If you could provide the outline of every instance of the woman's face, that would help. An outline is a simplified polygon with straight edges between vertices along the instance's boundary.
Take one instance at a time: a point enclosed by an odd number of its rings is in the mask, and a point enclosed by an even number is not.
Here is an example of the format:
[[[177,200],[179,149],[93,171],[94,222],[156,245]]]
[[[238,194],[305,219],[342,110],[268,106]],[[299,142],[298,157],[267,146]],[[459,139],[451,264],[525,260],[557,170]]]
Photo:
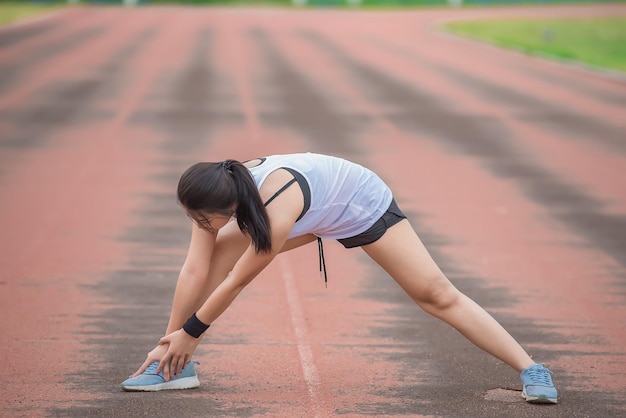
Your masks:
[[[187,216],[201,229],[214,233],[223,227],[232,219],[232,215],[228,215],[220,213],[207,213],[200,211],[190,211],[186,210]]]

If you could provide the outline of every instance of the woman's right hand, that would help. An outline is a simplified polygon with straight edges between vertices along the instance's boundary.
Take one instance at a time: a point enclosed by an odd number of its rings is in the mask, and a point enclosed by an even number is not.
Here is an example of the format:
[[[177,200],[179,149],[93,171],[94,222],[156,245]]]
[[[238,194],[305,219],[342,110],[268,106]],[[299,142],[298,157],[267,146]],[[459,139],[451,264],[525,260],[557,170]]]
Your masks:
[[[163,345],[158,345],[152,350],[148,353],[145,361],[137,371],[129,377],[135,377],[143,373],[143,372],[151,363],[156,362],[160,362],[167,352],[170,344],[161,344]]]

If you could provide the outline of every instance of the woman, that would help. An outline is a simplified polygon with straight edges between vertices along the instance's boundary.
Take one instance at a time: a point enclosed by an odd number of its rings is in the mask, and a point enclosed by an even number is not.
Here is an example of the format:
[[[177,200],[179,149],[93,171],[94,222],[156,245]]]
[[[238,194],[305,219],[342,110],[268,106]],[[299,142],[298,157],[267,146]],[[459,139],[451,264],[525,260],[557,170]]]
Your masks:
[[[557,392],[551,380],[551,372],[541,364],[536,364],[513,338],[488,313],[453,286],[437,266],[396,204],[390,190],[378,176],[364,167],[336,157],[308,153],[271,156],[243,163],[229,160],[218,163],[199,163],[189,168],[181,177],[178,187],[178,199],[193,222],[191,243],[178,280],[166,335],[148,355],[144,364],[121,386],[126,390],[154,390],[191,388],[199,384],[191,358],[204,332],[226,309],[236,297],[278,254],[320,239],[320,261],[324,261],[320,238],[338,239],[347,248],[360,247],[395,279],[408,295],[425,311],[451,325],[477,346],[521,372],[524,399],[536,403],[557,403]]]

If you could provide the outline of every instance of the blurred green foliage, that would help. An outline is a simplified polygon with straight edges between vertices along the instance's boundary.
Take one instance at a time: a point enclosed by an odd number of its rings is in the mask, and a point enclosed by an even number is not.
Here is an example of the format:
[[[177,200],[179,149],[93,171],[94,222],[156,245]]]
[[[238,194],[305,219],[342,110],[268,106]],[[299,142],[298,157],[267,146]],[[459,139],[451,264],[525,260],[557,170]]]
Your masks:
[[[626,71],[626,17],[613,17],[609,18],[577,19],[513,19],[486,21],[472,21],[451,23],[444,26],[448,30],[535,55],[544,55],[582,62],[594,66]]]
[[[575,3],[617,3],[624,2],[624,0],[602,0],[598,1],[590,0],[307,0],[307,4],[311,6],[345,7],[346,5],[350,5],[350,1],[357,1],[359,6],[367,8],[402,8],[438,6],[446,6],[452,3],[455,5],[481,6],[515,5],[524,4],[552,4]]]
[[[52,10],[61,7],[65,2],[27,2],[26,1],[20,2],[0,0],[0,25],[12,23],[23,19],[32,17]]]
[[[451,2],[461,2],[465,5],[499,5],[532,4],[579,3],[622,3],[626,0],[510,0],[136,0],[142,4],[170,4],[193,5],[245,5],[250,6],[261,5],[290,6],[300,1],[311,7],[344,7],[357,6],[368,8],[404,8],[428,6],[438,6],[447,5]],[[68,0],[0,0],[0,6],[4,4],[29,4],[33,5],[56,4],[66,4]],[[121,4],[124,0],[76,0],[77,3],[114,4]]]

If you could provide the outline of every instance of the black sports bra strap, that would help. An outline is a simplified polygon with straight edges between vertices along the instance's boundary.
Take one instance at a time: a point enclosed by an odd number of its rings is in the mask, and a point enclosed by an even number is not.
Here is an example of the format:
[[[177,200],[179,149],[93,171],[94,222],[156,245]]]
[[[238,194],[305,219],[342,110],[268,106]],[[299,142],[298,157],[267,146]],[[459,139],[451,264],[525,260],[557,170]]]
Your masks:
[[[324,273],[323,274],[326,288],[328,281],[325,260],[322,239],[318,237],[317,239],[318,243],[319,258],[320,270],[320,274]],[[299,180],[295,177],[294,177],[282,187],[268,200],[264,203],[264,207],[268,205],[284,191],[290,186]],[[306,196],[305,198],[305,207],[303,210],[303,212],[298,220],[302,217],[310,204],[310,202],[306,203]],[[290,170],[289,171],[293,174],[294,173]]]
[[[292,184],[297,181],[296,178],[293,178],[280,189],[267,201],[263,204],[266,206],[268,205],[284,191]]]

